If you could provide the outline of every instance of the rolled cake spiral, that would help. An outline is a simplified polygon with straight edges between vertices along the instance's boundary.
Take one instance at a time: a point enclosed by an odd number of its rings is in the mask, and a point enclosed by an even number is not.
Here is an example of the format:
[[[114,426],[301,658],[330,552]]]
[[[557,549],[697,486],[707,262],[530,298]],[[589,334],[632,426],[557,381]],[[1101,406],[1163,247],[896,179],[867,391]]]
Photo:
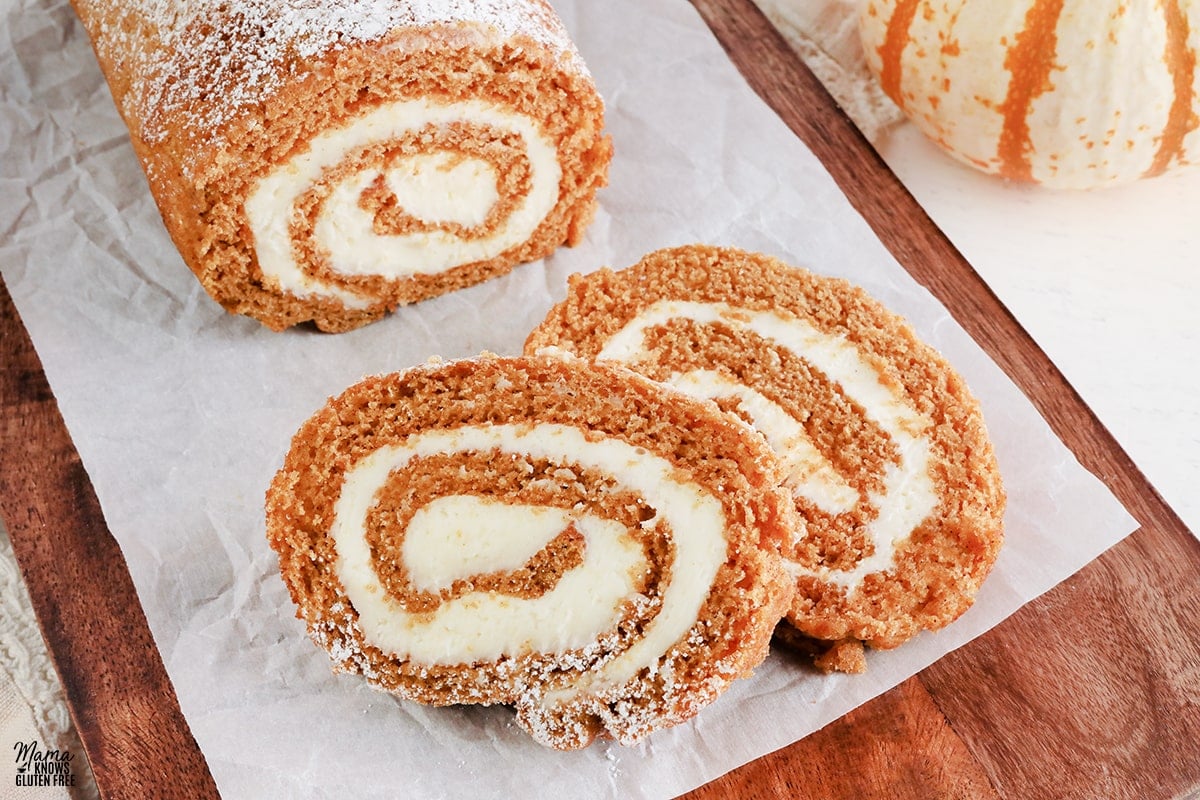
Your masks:
[[[800,520],[784,551],[799,589],[787,618],[803,635],[827,642],[893,647],[923,629],[940,628],[965,611],[996,558],[1001,542],[1005,495],[979,406],[955,371],[902,320],[846,281],[821,277],[761,255],[728,249],[694,246],[654,252],[630,269],[572,277],[567,297],[528,338],[527,351],[553,345],[584,358],[618,362],[690,394],[711,399],[758,430],[782,460]],[[862,667],[861,650],[836,644],[822,665],[855,671]]]
[[[357,327],[396,307],[482,281],[580,240],[594,214],[596,190],[605,183],[612,143],[602,134],[603,106],[585,66],[551,7],[543,0],[206,0],[193,2],[75,0],[172,239],[207,291],[227,309],[253,316],[275,330],[309,320],[329,332]]]
[[[279,554],[282,576],[313,639],[329,651],[337,669],[361,673],[375,686],[424,703],[512,704],[519,722],[541,743],[564,749],[583,747],[599,734],[630,743],[659,728],[688,719],[764,658],[771,635],[795,591],[779,554],[793,511],[769,449],[749,431],[710,406],[653,383],[623,368],[555,357],[487,358],[433,364],[361,382],[331,401],[300,428],[267,496],[268,538]]]

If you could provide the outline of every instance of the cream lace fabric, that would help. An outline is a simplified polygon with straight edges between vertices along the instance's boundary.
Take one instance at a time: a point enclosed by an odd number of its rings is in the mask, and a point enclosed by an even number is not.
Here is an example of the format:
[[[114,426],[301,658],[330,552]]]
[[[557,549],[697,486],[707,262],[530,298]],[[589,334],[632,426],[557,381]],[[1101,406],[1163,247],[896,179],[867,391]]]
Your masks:
[[[28,594],[21,579],[7,532],[0,520],[0,796],[15,799],[56,800],[61,797],[82,800],[98,796],[80,741],[68,714],[62,690],[34,617]],[[52,787],[16,787],[16,744],[36,741],[41,749],[67,751],[72,755],[71,770],[77,785],[71,789]]]
[[[862,0],[753,0],[784,36],[868,140],[875,144],[887,130],[903,120],[903,115],[881,89],[866,66],[857,29],[857,15]]]
[[[79,740],[71,723],[60,686],[39,631],[6,533],[0,520],[0,796],[17,800],[88,799],[97,795]],[[754,0],[798,52],[869,141],[877,142],[883,133],[901,120],[901,113],[882,92],[866,68],[858,37],[856,19],[859,0]],[[78,785],[70,791],[45,787],[23,789],[14,787],[15,760],[12,751],[15,743],[36,739],[44,749],[67,750],[73,754],[72,769]]]

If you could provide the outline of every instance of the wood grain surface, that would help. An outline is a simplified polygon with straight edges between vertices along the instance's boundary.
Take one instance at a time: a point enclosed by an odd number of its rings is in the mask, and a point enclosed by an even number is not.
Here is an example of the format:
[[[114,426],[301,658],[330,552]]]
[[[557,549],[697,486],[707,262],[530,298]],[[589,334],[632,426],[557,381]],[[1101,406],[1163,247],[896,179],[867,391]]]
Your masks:
[[[990,632],[896,688],[800,742],[735,771],[689,795],[697,800],[734,797],[756,800],[791,798],[1098,798],[1159,800],[1200,797],[1200,544],[1192,537],[1046,358],[881,161],[750,0],[692,0],[752,86],[812,149],[900,263],[940,299],[964,327],[1020,386],[1084,465],[1101,477],[1139,521],[1140,530],[1091,565]],[[0,282],[0,508],[98,784],[105,798],[213,798],[217,791],[178,706],[125,567],[7,291]]]
[[[47,643],[98,787],[104,798],[217,798],[216,786],[183,717],[150,632],[120,550],[105,523],[95,492],[72,442],[35,351],[14,306],[6,285],[0,280],[0,508],[42,632]]]

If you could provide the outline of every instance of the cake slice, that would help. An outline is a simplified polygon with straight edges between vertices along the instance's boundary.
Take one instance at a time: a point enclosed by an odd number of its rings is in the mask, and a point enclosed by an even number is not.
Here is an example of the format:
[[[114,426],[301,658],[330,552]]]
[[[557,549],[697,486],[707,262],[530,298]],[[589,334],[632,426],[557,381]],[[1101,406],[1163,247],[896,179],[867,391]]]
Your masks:
[[[761,662],[794,590],[779,552],[795,512],[780,484],[777,460],[758,436],[711,405],[642,378],[624,367],[549,356],[435,362],[397,374],[367,378],[331,400],[300,428],[267,496],[267,531],[299,616],[339,670],[359,673],[379,688],[425,704],[511,704],[520,724],[544,745],[573,750],[603,735],[627,744],[691,717]]]
[[[969,606],[1001,549],[1005,493],[979,405],[955,370],[899,317],[847,281],[819,276],[764,255],[703,245],[656,251],[628,269],[572,276],[566,297],[527,338],[528,353],[551,346],[600,363],[619,363],[692,395],[710,399],[760,432],[782,461],[799,519],[784,551],[798,590],[787,616],[796,631],[784,638],[815,640],[818,666],[852,672],[865,668],[861,643],[891,649],[922,630],[940,628],[960,616]]]

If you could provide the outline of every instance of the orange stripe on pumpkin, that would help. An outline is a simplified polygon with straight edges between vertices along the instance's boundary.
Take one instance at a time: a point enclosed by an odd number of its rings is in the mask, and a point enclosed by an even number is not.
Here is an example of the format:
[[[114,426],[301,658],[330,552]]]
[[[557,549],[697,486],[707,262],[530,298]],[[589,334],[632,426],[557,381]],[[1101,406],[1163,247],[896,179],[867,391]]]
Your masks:
[[[997,154],[1001,163],[999,174],[1012,179],[1032,181],[1033,177],[1029,156],[1032,146],[1028,117],[1034,100],[1040,95],[1052,89],[1051,77],[1057,45],[1057,26],[1065,0],[1035,0],[1026,13],[1023,27],[1007,51],[1004,65],[1011,75],[1006,97],[1000,107],[1003,118],[1003,126],[1000,134]]]
[[[1192,82],[1196,65],[1196,52],[1188,47],[1189,26],[1187,17],[1181,9],[1177,0],[1165,0],[1164,7],[1167,37],[1164,60],[1172,77],[1174,96],[1153,163],[1144,174],[1150,176],[1159,174],[1166,170],[1172,160],[1181,155],[1185,136],[1196,128],[1200,122],[1192,108],[1194,93]]]
[[[878,50],[881,60],[880,83],[885,92],[901,107],[905,105],[901,96],[901,57],[904,49],[911,40],[909,32],[917,11],[920,0],[899,0],[888,22],[886,36]]]

